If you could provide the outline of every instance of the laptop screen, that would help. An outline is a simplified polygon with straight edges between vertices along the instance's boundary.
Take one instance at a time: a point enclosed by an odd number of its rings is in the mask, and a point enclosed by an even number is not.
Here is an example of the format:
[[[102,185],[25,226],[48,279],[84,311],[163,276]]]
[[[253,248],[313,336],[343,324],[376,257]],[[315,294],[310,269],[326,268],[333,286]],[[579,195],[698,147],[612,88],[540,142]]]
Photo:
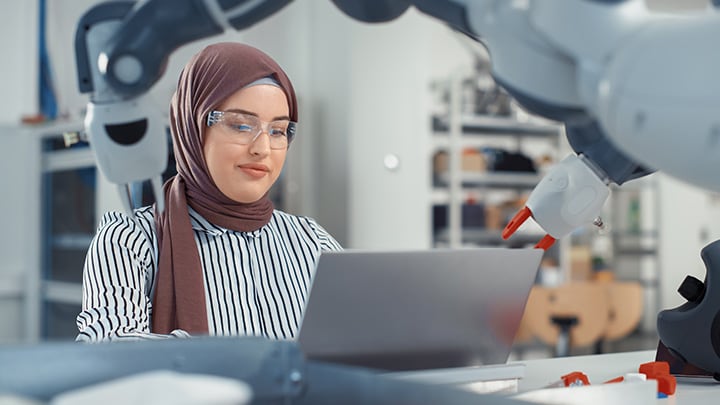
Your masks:
[[[320,258],[298,337],[299,344],[308,359],[395,371],[458,367],[506,363],[543,253],[540,249],[463,248],[408,251],[346,251],[324,253]]]

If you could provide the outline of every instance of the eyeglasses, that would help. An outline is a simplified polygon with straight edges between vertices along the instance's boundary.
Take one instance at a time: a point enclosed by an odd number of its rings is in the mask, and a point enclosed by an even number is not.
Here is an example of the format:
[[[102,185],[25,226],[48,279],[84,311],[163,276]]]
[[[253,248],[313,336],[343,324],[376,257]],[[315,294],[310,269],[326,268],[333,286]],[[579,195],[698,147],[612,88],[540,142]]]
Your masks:
[[[267,132],[269,139],[269,144],[271,149],[283,149],[287,148],[295,134],[297,123],[289,120],[277,120],[270,122],[265,122],[261,120],[256,116],[240,112],[220,111],[213,110],[208,115],[207,122],[207,126],[210,127],[217,123],[221,123],[233,137],[234,141],[239,144],[244,145],[250,144],[256,140],[263,132]]]

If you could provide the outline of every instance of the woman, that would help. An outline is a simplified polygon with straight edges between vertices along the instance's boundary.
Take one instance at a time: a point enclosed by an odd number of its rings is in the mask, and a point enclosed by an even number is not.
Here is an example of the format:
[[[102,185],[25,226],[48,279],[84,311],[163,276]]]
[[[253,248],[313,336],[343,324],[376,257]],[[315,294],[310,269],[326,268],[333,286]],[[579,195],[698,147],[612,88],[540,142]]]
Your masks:
[[[79,341],[91,341],[197,335],[249,335],[280,339],[293,338],[298,329],[315,266],[321,252],[341,249],[340,245],[311,218],[291,215],[274,209],[267,193],[279,176],[294,134],[298,113],[294,90],[286,74],[269,56],[250,46],[234,43],[222,43],[209,46],[194,56],[184,68],[171,102],[170,123],[178,174],[164,185],[166,210],[159,214],[153,206],[138,209],[134,220],[120,213],[112,212],[103,217],[87,254],[83,279],[83,308],[77,319]]]

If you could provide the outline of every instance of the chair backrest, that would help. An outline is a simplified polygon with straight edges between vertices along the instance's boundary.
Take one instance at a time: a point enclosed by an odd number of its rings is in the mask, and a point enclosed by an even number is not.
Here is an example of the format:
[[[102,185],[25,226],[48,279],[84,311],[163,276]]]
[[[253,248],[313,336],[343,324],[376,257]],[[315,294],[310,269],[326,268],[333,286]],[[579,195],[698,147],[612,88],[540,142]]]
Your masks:
[[[637,282],[611,282],[606,284],[607,291],[609,296],[609,311],[608,322],[604,337],[605,340],[610,341],[616,340],[626,336],[636,329],[641,319],[644,307],[643,302],[643,288],[641,284]]]
[[[602,283],[584,282],[574,282],[555,287],[534,286],[531,290],[523,319],[530,331],[543,342],[549,345],[556,345],[560,331],[559,327],[552,321],[551,317],[575,317],[578,321],[570,330],[570,345],[574,347],[588,346],[595,343],[605,335],[608,323],[609,303],[609,298],[606,285]]]

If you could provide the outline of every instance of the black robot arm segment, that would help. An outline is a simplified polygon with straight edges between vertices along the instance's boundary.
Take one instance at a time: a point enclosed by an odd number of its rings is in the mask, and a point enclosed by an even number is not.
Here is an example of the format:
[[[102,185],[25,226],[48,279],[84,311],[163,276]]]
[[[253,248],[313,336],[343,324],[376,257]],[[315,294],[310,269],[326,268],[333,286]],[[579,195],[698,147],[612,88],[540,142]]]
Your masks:
[[[100,4],[88,11],[82,18],[76,34],[76,53],[78,60],[78,73],[81,93],[97,91],[92,82],[91,73],[95,68],[102,74],[104,82],[113,89],[114,93],[126,99],[144,94],[163,75],[169,55],[180,46],[196,40],[223,33],[228,26],[238,30],[246,28],[264,19],[288,4],[290,0],[251,1],[243,0],[146,0],[138,3],[130,2],[113,2]],[[87,54],[87,33],[95,23],[113,20],[121,22],[117,31],[102,44],[102,53],[97,61],[89,61]],[[89,63],[98,63],[94,67]]]
[[[97,5],[89,10],[83,15],[78,23],[75,35],[75,52],[79,91],[82,93],[88,93],[94,91],[95,87],[92,78],[92,73],[93,69],[90,63],[96,63],[96,61],[91,61],[88,49],[87,35],[90,29],[97,24],[107,21],[118,20],[122,20],[130,11],[135,3],[131,1],[116,1],[118,2],[102,3]]]
[[[124,21],[119,31],[109,40],[106,48],[107,56],[105,71],[108,83],[119,93],[130,97],[144,92],[154,84],[164,73],[168,57],[172,51],[182,45],[198,39],[222,33],[222,28],[215,22],[202,1],[186,1],[158,0],[139,3]],[[139,64],[140,69],[134,77],[131,72],[125,73],[122,64]]]
[[[218,0],[218,4],[221,8],[223,13],[227,18],[229,25],[237,30],[245,29],[258,22],[263,20],[288,4],[292,0],[267,0],[259,1],[237,0]]]
[[[570,145],[576,153],[584,155],[596,166],[603,171],[608,180],[620,185],[630,180],[648,175],[655,171],[639,164],[613,145],[596,120],[589,120],[584,122],[566,123],[565,128],[568,141]]]
[[[128,98],[144,93],[161,77],[164,72],[169,55],[178,47],[194,40],[222,33],[223,29],[213,18],[202,0],[190,1],[156,0],[137,3],[123,18],[119,30],[109,37],[103,47],[103,53],[97,61],[97,69],[104,74],[105,80],[113,89],[115,93]],[[121,6],[116,6],[111,3],[103,3],[90,10],[80,22],[84,24],[77,30],[76,47],[84,47],[85,34],[92,27],[89,22],[98,22],[102,20],[118,19],[120,10],[127,7],[127,2],[123,2]],[[82,85],[89,80],[80,76],[81,90],[86,92],[95,90],[92,84]],[[91,71],[93,67],[85,66],[79,69]],[[76,55],[87,55],[87,52],[77,51]]]
[[[378,23],[390,21],[395,19],[402,15],[410,6],[411,2],[407,0],[367,0],[363,1],[353,0],[332,0],[336,7],[340,9],[345,14],[356,20],[369,23]]]
[[[413,4],[417,9],[426,14],[436,18],[446,23],[456,30],[464,33],[477,40],[478,35],[471,27],[467,13],[467,6],[451,0],[414,0]]]
[[[377,23],[391,21],[401,16],[411,5],[423,13],[438,19],[449,25],[454,29],[476,38],[477,36],[470,27],[466,11],[466,5],[452,0],[365,0],[361,1],[355,0],[331,0],[335,5],[347,15],[356,20],[369,23]]]

